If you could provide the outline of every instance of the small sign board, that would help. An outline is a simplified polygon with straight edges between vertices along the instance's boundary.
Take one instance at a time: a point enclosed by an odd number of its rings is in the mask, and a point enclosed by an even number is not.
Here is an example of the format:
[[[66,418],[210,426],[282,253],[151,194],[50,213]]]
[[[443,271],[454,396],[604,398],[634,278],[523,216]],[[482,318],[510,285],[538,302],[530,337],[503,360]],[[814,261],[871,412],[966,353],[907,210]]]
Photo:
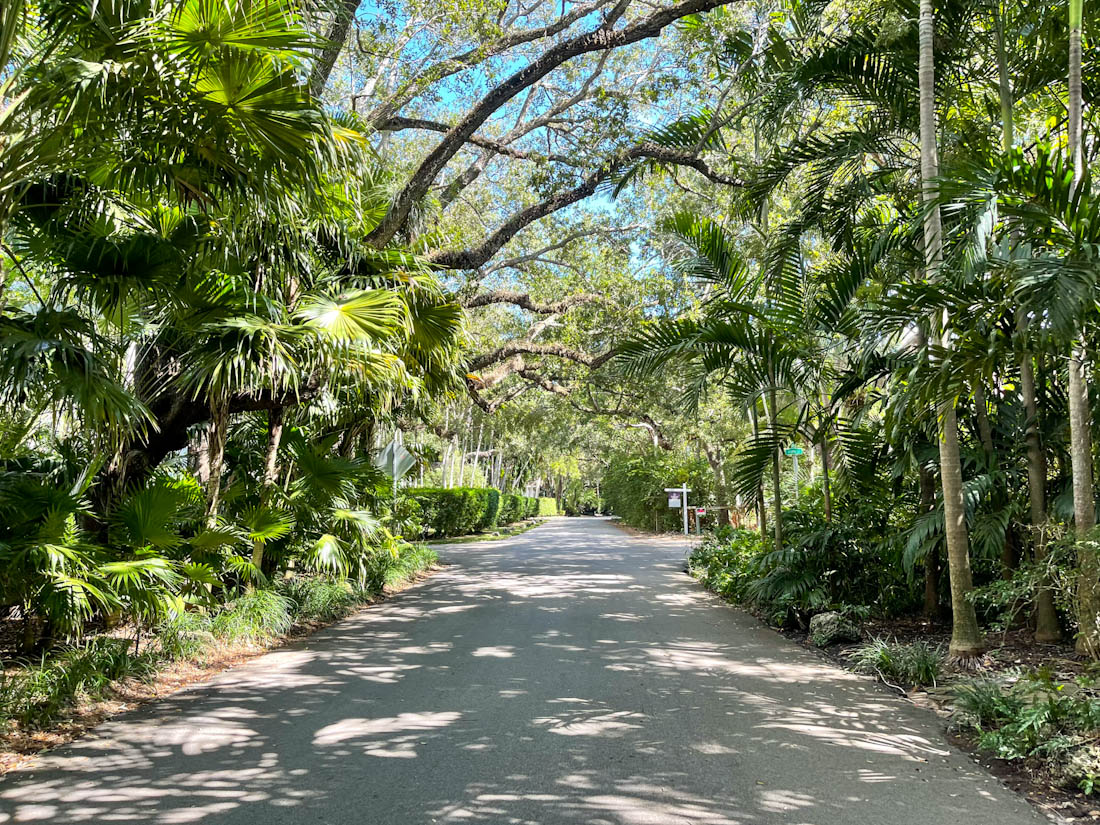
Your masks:
[[[671,508],[680,508],[682,503],[680,495],[670,495],[668,501],[668,506]]]
[[[701,508],[696,508],[696,513],[699,517],[700,516],[706,515],[707,511],[706,508],[699,507]]]
[[[803,448],[799,447],[789,447],[784,450],[785,455],[790,456],[798,456],[804,454]]]

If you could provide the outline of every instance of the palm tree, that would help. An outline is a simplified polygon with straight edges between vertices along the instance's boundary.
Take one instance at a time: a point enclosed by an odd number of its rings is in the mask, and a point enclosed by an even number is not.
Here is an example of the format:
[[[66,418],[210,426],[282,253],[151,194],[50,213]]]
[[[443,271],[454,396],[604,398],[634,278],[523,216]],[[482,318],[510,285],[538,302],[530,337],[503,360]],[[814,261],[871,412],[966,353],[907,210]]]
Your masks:
[[[965,660],[973,658],[981,652],[982,644],[974,606],[970,599],[972,581],[955,401],[952,397],[941,405],[939,447],[948,566],[952,599],[952,636],[949,650],[954,659]],[[924,222],[924,244],[926,276],[930,281],[936,278],[943,258],[941,217],[933,183],[939,172],[936,130],[933,38],[935,29],[932,0],[920,0],[919,39],[920,142],[922,189],[926,207]],[[943,317],[939,323],[941,347],[949,347],[949,318]]]
[[[1087,351],[1082,337],[1072,343],[1068,363],[1068,394],[1073,481],[1074,520],[1077,537],[1082,540],[1088,537],[1096,526],[1092,457],[1091,421],[1086,374]],[[1086,173],[1083,150],[1082,89],[1081,73],[1083,0],[1069,0],[1068,136],[1068,153],[1072,161],[1074,189],[1078,186]],[[1076,649],[1095,658],[1100,656],[1100,560],[1090,548],[1082,545],[1078,558],[1078,611],[1079,631]]]

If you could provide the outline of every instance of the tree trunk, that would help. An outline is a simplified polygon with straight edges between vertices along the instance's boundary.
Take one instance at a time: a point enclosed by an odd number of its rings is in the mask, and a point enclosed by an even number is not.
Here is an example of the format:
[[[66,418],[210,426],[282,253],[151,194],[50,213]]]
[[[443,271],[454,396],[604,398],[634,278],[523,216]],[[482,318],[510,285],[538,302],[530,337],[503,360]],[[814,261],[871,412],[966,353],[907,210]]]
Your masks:
[[[773,452],[772,461],[772,476],[774,519],[774,550],[781,550],[783,546],[782,519],[781,478],[781,472],[778,441]],[[777,395],[774,385],[769,391],[769,403],[768,408],[769,426],[774,437],[778,437]]]
[[[939,443],[941,482],[943,488],[945,532],[953,618],[952,635],[949,651],[953,659],[968,660],[980,654],[982,645],[974,606],[969,598],[972,585],[955,402],[951,399],[940,405],[940,432]],[[934,23],[932,0],[920,0],[919,39],[920,147],[923,198],[929,206],[924,219],[924,242],[926,277],[935,279],[942,259],[942,233],[940,216],[932,181],[938,174],[934,76]],[[941,330],[941,344],[948,344],[948,319],[944,317]]]
[[[209,479],[207,485],[207,510],[206,514],[208,526],[214,526],[217,520],[221,494],[221,483],[224,467],[224,454],[227,436],[228,416],[228,407],[224,401],[215,401],[212,409],[208,440],[209,468]]]
[[[939,618],[939,583],[940,565],[938,547],[938,543],[929,548],[925,560],[924,595],[923,614],[930,619]],[[920,494],[919,511],[922,514],[930,512],[935,508],[935,476],[923,465],[918,468],[918,477]]]
[[[260,496],[261,506],[268,504],[271,492],[275,485],[278,474],[278,455],[283,429],[283,420],[284,414],[282,408],[275,408],[268,412],[268,440],[265,454],[264,471]],[[264,547],[264,542],[260,540],[254,540],[252,555],[252,563],[258,572],[262,570]]]
[[[991,426],[988,415],[988,405],[983,382],[979,379],[974,382],[973,389],[976,416],[979,434],[986,460],[987,467],[991,472],[994,468],[994,460],[995,454]]]
[[[1087,538],[1095,526],[1091,431],[1091,418],[1086,370],[1087,356],[1083,339],[1072,344],[1068,366],[1068,391],[1075,530],[1079,541]],[[1074,166],[1074,188],[1084,175],[1081,65],[1083,0],[1069,0],[1068,147]],[[1078,651],[1095,658],[1100,654],[1100,559],[1088,548],[1082,545],[1078,551],[1078,572],[1077,591],[1079,630],[1076,646]]]
[[[1082,345],[1076,345],[1069,361],[1069,382],[1068,389],[1070,420],[1075,532],[1079,541],[1087,538],[1095,526],[1095,511],[1088,388],[1085,376],[1085,358]],[[1078,651],[1094,658],[1100,657],[1100,560],[1091,548],[1082,544],[1078,551],[1078,573],[1077,590],[1079,633],[1076,646]]]
[[[1031,354],[1025,350],[1021,357],[1020,368],[1022,401],[1026,416],[1025,442],[1026,448],[1031,531],[1036,564],[1041,567],[1045,564],[1047,556],[1046,541],[1046,529],[1047,517],[1045,501],[1045,492],[1047,476],[1047,465],[1040,438],[1035,380]],[[1041,580],[1036,600],[1036,641],[1043,643],[1057,643],[1062,636],[1049,577],[1044,575]],[[1021,313],[1019,325],[1026,328],[1026,316]]]
[[[758,527],[762,539],[766,538],[767,534],[767,526],[765,500],[764,495],[763,486],[757,487],[756,504]],[[755,399],[751,408],[751,422],[754,441],[759,437],[759,424],[758,413]]]
[[[821,455],[825,520],[831,523],[832,517],[831,483],[830,476],[830,450],[828,438],[829,432],[828,422],[829,418],[825,411],[829,409],[827,395],[822,387],[821,393],[822,413],[821,419],[820,446]]]

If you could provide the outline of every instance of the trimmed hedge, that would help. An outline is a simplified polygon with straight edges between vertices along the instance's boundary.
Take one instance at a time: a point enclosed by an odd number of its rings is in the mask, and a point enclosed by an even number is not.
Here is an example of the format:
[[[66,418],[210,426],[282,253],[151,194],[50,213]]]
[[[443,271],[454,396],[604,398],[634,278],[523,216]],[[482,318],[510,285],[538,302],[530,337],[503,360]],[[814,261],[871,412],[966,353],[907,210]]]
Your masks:
[[[558,515],[557,498],[549,497],[542,497],[537,500],[537,506],[536,515],[541,516],[554,516]]]
[[[414,488],[407,491],[408,496],[420,506],[422,525],[436,537],[450,537],[491,530],[498,526],[539,515],[541,511],[539,499],[511,494],[503,494],[495,488],[464,488]]]

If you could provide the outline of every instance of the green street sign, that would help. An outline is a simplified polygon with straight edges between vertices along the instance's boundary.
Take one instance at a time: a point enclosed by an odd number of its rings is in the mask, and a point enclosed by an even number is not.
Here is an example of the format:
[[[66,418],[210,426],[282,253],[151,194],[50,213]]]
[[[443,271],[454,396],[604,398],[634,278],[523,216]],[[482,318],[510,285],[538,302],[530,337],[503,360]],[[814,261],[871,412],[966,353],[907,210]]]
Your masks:
[[[784,450],[785,455],[790,456],[798,456],[804,454],[804,450],[800,447],[789,447]]]

